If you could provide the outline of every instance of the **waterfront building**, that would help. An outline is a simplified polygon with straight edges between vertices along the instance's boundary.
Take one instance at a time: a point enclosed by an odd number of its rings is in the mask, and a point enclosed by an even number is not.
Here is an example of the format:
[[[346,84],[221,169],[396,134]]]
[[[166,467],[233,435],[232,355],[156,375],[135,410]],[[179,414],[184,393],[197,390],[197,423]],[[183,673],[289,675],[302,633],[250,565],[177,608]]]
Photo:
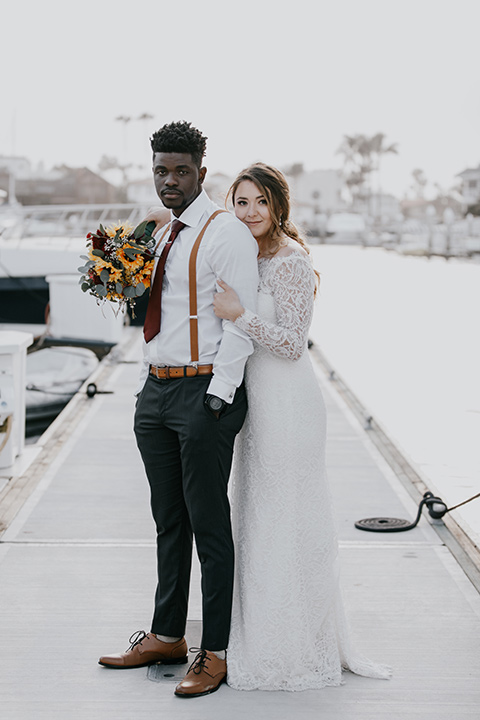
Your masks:
[[[292,192],[294,219],[302,226],[315,232],[323,227],[327,216],[346,209],[346,204],[342,196],[344,181],[341,170],[333,169],[319,169],[311,171],[304,171],[293,174],[286,171],[286,175]]]
[[[476,205],[480,203],[480,163],[477,168],[468,168],[457,175],[461,178],[461,193],[464,206],[464,210],[466,210],[471,206]]]
[[[113,203],[119,201],[117,188],[99,175],[86,167],[74,168],[64,165],[45,171],[41,166],[33,170],[28,159],[21,157],[0,157],[0,189],[8,193],[9,203],[13,204],[17,201],[24,205],[91,204]]]

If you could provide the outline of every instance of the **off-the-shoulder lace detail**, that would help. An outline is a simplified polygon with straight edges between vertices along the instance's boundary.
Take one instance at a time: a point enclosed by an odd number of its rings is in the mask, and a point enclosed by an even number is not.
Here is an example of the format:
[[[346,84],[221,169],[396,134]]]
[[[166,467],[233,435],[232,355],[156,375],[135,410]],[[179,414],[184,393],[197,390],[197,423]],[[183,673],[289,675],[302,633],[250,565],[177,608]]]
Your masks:
[[[278,356],[298,361],[306,347],[309,328],[312,320],[315,279],[313,269],[308,257],[294,250],[289,256],[276,256],[270,259],[259,260],[260,272],[260,280],[259,291],[272,295],[275,304],[276,314],[276,323],[267,322],[247,309],[234,323],[248,334],[262,347]]]

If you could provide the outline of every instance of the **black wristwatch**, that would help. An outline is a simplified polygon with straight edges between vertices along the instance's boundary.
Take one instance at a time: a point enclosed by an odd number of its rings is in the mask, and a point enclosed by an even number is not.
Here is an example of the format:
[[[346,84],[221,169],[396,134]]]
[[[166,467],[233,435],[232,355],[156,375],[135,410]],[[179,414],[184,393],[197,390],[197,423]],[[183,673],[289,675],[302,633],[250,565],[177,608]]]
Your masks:
[[[224,400],[214,395],[206,394],[204,401],[205,406],[211,411],[212,411],[218,418],[225,408],[227,404]]]

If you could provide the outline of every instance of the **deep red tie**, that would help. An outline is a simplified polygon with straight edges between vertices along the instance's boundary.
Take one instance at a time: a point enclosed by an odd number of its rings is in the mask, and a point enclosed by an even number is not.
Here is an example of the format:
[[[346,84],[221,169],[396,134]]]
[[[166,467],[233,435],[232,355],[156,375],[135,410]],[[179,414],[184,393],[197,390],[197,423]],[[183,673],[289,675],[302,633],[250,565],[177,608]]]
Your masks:
[[[174,241],[181,230],[185,227],[184,223],[178,220],[174,220],[171,227],[171,233],[161,253],[156,269],[153,284],[151,288],[149,300],[144,326],[144,336],[147,343],[155,337],[160,332],[161,318],[161,299],[166,260]]]

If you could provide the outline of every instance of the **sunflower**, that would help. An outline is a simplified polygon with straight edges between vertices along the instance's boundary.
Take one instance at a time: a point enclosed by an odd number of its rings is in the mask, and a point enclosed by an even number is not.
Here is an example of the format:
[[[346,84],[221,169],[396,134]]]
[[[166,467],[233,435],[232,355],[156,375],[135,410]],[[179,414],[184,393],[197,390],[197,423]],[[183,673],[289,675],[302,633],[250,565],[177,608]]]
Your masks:
[[[109,282],[116,282],[121,280],[122,276],[122,269],[116,268],[112,266],[110,266],[105,269],[109,270],[110,274]]]
[[[144,266],[135,276],[136,283],[142,282],[146,287],[150,287],[151,279],[154,263],[154,259],[146,261]]]
[[[97,275],[100,275],[101,271],[104,269],[108,270],[110,274],[110,281],[116,281],[120,279],[122,275],[122,268],[117,268],[108,261],[96,255],[93,255],[91,250],[89,250],[89,255],[90,259],[94,261],[95,265],[92,268]]]
[[[115,223],[106,228],[105,231],[109,237],[114,238],[119,230],[121,230],[120,237],[124,238],[132,234],[134,227],[130,222],[126,221],[124,222],[118,221],[118,223]]]
[[[117,250],[116,255],[117,259],[121,262],[125,269],[126,273],[134,273],[144,267],[145,261],[143,256],[139,253],[132,259],[125,253],[125,249],[133,246],[127,244],[122,248]]]

